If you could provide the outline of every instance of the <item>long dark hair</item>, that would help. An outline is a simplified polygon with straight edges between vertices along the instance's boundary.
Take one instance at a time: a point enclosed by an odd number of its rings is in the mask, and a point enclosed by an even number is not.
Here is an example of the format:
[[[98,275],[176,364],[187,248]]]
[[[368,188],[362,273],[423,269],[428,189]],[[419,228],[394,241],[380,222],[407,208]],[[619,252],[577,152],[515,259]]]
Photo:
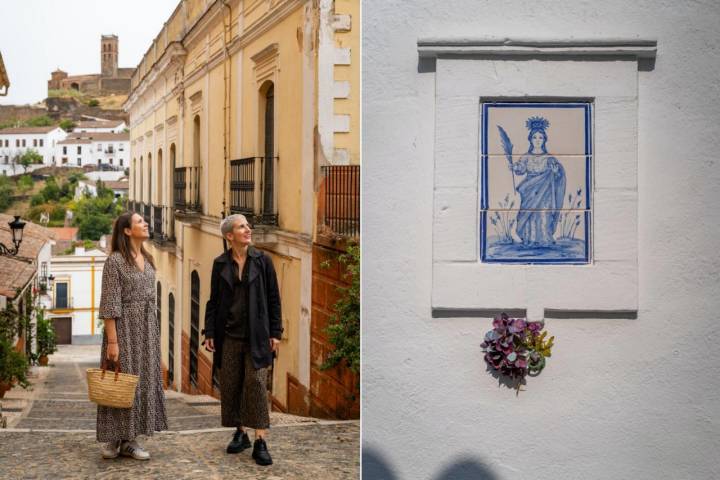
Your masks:
[[[111,244],[111,252],[119,252],[130,266],[135,264],[130,243],[130,237],[123,232],[125,228],[131,229],[132,225],[132,217],[136,212],[125,212],[116,219],[113,226]],[[141,244],[141,252],[144,257],[151,265],[155,269],[154,259],[150,253]]]

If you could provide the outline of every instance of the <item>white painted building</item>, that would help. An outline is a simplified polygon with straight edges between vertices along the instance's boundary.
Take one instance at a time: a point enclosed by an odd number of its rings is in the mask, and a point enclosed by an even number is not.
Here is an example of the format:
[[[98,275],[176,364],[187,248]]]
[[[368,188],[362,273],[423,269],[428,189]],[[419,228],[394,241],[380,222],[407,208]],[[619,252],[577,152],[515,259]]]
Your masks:
[[[67,136],[66,132],[58,127],[28,127],[8,128],[0,130],[0,169],[7,174],[22,173],[23,167],[16,167],[20,157],[29,150],[34,150],[43,157],[43,165],[53,165],[55,161],[56,144]]]
[[[92,142],[87,139],[73,137],[69,137],[61,141],[57,142],[55,149],[55,166],[82,167],[86,165],[91,165],[95,164],[92,146]]]
[[[61,142],[56,146],[56,165],[63,166],[109,165],[114,168],[123,169],[128,167],[129,146],[129,133],[87,132],[72,132]]]
[[[48,311],[57,331],[65,332],[62,337],[58,339],[60,343],[85,344],[96,344],[101,342],[102,335],[97,323],[102,281],[102,270],[107,256],[103,251],[95,249],[87,251],[81,247],[77,247],[72,255],[57,255],[52,257],[52,268],[51,295],[52,303]]]
[[[72,132],[92,132],[96,133],[100,132],[111,133],[122,133],[128,128],[125,122],[121,120],[111,121],[113,120],[95,120],[91,121],[81,121],[77,123]]]
[[[38,295],[37,301],[40,306],[48,306],[50,299],[47,293],[48,277],[52,269],[51,264],[51,251],[55,241],[55,234],[48,229],[30,222],[26,222],[21,243],[17,255],[0,255],[0,308],[5,308],[8,302],[12,302],[21,311],[25,311],[24,296],[29,289]],[[12,216],[0,214],[0,243],[12,249],[12,234],[8,222],[14,220]],[[26,352],[36,352],[36,344],[25,345]],[[36,325],[34,313],[31,319],[31,327],[34,339]],[[27,339],[27,334],[22,336]]]
[[[526,1],[514,0],[491,4],[470,0],[440,3],[431,0],[363,1],[363,156],[362,383],[363,474],[370,478],[608,479],[718,478],[720,459],[714,454],[719,436],[720,351],[714,346],[719,330],[720,290],[720,210],[716,209],[720,179],[717,150],[720,47],[718,3]],[[482,258],[483,158],[508,166],[503,150],[483,152],[483,106],[494,102],[583,102],[591,104],[591,207],[589,260],[572,264],[485,263]],[[541,375],[529,378],[519,395],[488,372],[480,345],[498,309],[546,321],[545,327],[557,340]],[[491,136],[503,125],[519,155],[529,150],[525,118],[514,134],[503,121],[488,126]],[[555,141],[565,127],[551,120],[548,145]],[[565,165],[586,155],[561,157]]]
[[[120,198],[128,195],[129,182],[126,176],[120,180],[116,181],[108,180],[110,181],[102,181],[105,187],[112,190],[115,198]],[[97,180],[89,180],[80,180],[77,185],[74,197],[75,199],[79,199],[86,192],[93,196],[97,196]]]

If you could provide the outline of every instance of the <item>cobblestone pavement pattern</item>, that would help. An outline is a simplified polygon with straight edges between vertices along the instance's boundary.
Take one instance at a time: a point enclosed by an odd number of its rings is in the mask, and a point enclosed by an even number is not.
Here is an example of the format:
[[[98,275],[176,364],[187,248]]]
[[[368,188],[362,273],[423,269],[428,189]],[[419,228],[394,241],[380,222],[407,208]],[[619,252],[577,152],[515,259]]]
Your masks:
[[[170,431],[139,439],[152,455],[151,461],[143,462],[123,457],[112,460],[103,460],[100,455],[100,444],[95,441],[95,405],[87,401],[87,388],[84,377],[85,368],[97,366],[98,347],[62,346],[60,351],[51,357],[51,365],[33,376],[35,385],[31,392],[13,390],[7,394],[6,404],[22,406],[22,411],[9,418],[8,429],[0,429],[0,478],[24,479],[67,478],[88,479],[132,478],[175,479],[191,478],[302,479],[354,479],[359,477],[359,422],[333,422],[272,412],[268,446],[275,463],[268,467],[258,467],[251,458],[251,448],[237,455],[226,455],[225,449],[233,430],[220,428],[219,403],[211,397],[185,395],[166,391]]]

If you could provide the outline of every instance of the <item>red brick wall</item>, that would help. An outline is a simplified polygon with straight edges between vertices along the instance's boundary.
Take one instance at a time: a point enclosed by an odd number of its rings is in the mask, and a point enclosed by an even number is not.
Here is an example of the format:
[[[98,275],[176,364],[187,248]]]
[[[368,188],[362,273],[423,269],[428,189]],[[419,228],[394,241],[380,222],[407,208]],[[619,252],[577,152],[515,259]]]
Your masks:
[[[213,388],[212,381],[212,360],[202,353],[203,346],[201,345],[198,354],[198,371],[197,386],[191,385],[189,374],[190,360],[190,339],[183,330],[181,345],[182,371],[181,380],[181,391],[190,394],[203,394],[210,395],[216,398],[220,398],[219,390]],[[164,371],[164,377],[166,380],[166,371]]]
[[[333,312],[333,306],[341,296],[336,287],[345,286],[348,284],[343,277],[345,271],[336,259],[342,251],[315,243],[313,249],[312,298],[310,390],[307,395],[309,402],[309,415],[324,418],[359,419],[360,411],[359,379],[342,364],[328,370],[321,370],[320,366],[333,348],[324,331]],[[288,396],[298,396],[305,393],[299,388],[291,389],[289,380]],[[320,264],[329,260],[330,268],[322,268]]]

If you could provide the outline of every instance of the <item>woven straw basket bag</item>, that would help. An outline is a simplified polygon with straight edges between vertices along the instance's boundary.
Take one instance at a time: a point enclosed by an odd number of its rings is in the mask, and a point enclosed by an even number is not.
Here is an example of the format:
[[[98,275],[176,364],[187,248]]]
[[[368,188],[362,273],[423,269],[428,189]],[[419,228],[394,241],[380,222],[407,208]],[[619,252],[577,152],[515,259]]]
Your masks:
[[[115,369],[114,374],[106,375],[106,363],[103,361],[101,369],[93,368],[86,370],[89,400],[99,405],[108,407],[119,408],[131,408],[134,402],[135,392],[139,378],[139,376],[125,373],[120,373],[119,368],[119,362],[115,362]]]

